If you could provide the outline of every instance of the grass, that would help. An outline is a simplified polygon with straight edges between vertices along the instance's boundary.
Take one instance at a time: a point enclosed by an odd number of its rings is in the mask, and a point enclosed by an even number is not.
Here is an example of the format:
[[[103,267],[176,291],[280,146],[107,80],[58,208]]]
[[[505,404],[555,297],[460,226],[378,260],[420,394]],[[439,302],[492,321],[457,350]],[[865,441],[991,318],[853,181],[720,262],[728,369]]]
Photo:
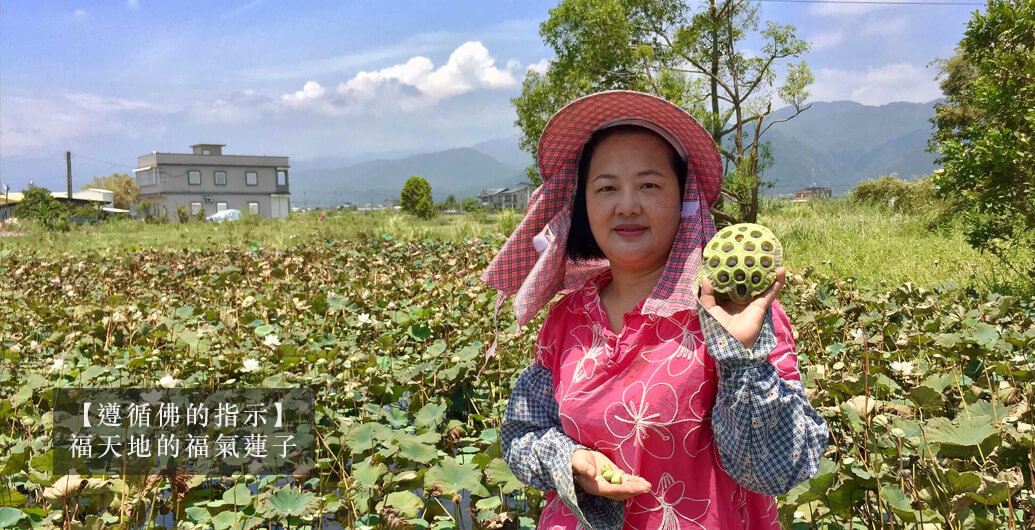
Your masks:
[[[855,203],[845,198],[797,203],[766,201],[758,222],[771,228],[780,240],[784,248],[785,264],[789,271],[800,272],[806,268],[854,280],[863,285],[898,285],[907,281],[926,286],[952,281],[962,286],[972,284],[981,290],[994,290],[1011,277],[994,256],[980,253],[968,245],[958,226],[951,226],[937,232],[924,229],[924,216],[896,213],[885,207]]]
[[[950,281],[982,291],[1010,292],[1019,290],[1011,273],[993,257],[972,249],[956,226],[935,232],[924,229],[924,215],[896,213],[885,207],[856,203],[844,198],[797,203],[768,199],[763,201],[759,222],[771,228],[783,244],[786,268],[796,274],[811,270],[851,279],[861,285],[899,285],[906,282],[929,286]],[[317,213],[293,214],[287,219],[273,220],[250,216],[236,223],[147,224],[128,220],[76,228],[67,233],[50,233],[34,228],[25,236],[0,238],[0,248],[54,257],[70,253],[101,251],[123,253],[142,248],[172,249],[246,247],[252,239],[267,249],[286,248],[304,241],[353,240],[391,234],[398,239],[436,238],[456,241],[468,238],[504,237],[521,221],[520,213],[473,213],[422,220],[401,212],[332,212],[322,221]]]
[[[129,220],[123,220],[74,227],[70,232],[48,232],[32,226],[25,236],[0,238],[0,249],[34,252],[42,256],[55,256],[71,253],[98,251],[129,252],[141,248],[162,248],[172,250],[207,248],[246,247],[250,240],[258,241],[267,249],[287,248],[300,242],[334,239],[356,240],[390,234],[399,239],[437,238],[451,240],[460,240],[490,235],[499,228],[497,218],[508,214],[473,213],[461,216],[442,215],[430,220],[421,220],[407,214],[383,211],[331,213],[322,221],[318,213],[292,214],[288,219],[268,219],[250,215],[237,222],[207,223],[193,221],[183,224],[151,224]]]

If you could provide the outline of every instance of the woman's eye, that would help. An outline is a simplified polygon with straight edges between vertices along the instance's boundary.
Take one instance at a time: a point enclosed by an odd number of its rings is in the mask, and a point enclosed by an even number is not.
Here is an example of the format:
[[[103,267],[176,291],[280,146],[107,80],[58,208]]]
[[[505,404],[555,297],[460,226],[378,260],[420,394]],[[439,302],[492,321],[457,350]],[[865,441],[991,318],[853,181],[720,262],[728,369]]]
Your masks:
[[[599,189],[598,191],[605,191],[612,190],[613,188],[613,186],[607,185],[609,186],[605,186]]]
[[[643,186],[647,186],[656,187],[654,188],[659,187],[654,183],[646,182],[648,183],[644,183]]]

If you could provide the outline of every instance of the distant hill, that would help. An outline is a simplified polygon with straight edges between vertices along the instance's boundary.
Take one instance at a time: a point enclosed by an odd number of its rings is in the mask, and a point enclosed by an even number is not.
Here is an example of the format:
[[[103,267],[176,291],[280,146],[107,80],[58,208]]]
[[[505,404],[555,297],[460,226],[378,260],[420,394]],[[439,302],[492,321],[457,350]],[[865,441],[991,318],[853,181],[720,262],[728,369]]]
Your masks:
[[[771,143],[774,162],[762,178],[775,182],[775,188],[768,193],[790,193],[813,182],[831,188],[835,195],[844,194],[861,181],[893,173],[904,179],[928,175],[936,168],[934,154],[926,152],[927,143],[932,131],[930,120],[934,115],[935,100],[927,103],[892,103],[880,106],[868,106],[853,102],[817,102],[808,110],[789,121],[774,125],[762,139]],[[793,108],[784,108],[773,113],[772,119],[783,119],[793,114]]]
[[[878,106],[869,106],[847,101],[813,103],[813,107],[789,121],[774,125],[762,139],[771,145],[774,163],[763,175],[763,180],[774,181],[774,188],[764,193],[772,195],[790,193],[814,183],[831,188],[835,195],[844,194],[861,181],[893,173],[906,178],[928,175],[935,169],[935,155],[926,151],[936,101],[925,103],[894,103]],[[487,140],[468,147],[423,154],[388,153],[341,158],[328,157],[311,161],[292,161],[292,203],[298,205],[329,206],[345,202],[380,203],[389,198],[397,199],[404,182],[415,173],[431,182],[435,201],[440,201],[450,194],[460,198],[473,196],[486,188],[511,186],[525,180],[524,170],[531,162],[531,156],[519,149],[516,136]],[[776,110],[770,119],[783,119],[794,113],[790,107]]]
[[[459,148],[439,152],[415,155],[397,159],[378,159],[338,168],[324,168],[304,169],[293,172],[291,184],[292,205],[330,206],[349,201],[357,203],[381,203],[387,199],[398,199],[403,185],[412,175],[419,175],[429,181],[435,202],[442,201],[451,193],[458,199],[476,195],[485,188],[512,186],[525,180],[523,169],[503,164],[492,157],[472,148]]]

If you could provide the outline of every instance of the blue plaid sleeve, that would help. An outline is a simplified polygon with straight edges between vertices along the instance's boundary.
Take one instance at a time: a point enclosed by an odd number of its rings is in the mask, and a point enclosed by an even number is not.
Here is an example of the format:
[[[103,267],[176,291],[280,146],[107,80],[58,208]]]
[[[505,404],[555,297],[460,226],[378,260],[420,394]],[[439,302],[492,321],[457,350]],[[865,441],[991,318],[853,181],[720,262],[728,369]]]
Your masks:
[[[552,373],[541,364],[531,364],[519,375],[507,407],[501,429],[501,441],[504,459],[516,478],[523,483],[543,491],[556,491],[561,499],[587,530],[616,530],[622,528],[624,517],[624,503],[589,494],[575,485],[571,462],[572,453],[577,449],[588,449],[566,435],[560,422],[559,409],[552,387]]]
[[[699,311],[701,324],[708,350],[719,368],[719,386],[711,417],[714,438],[723,467],[738,484],[752,491],[769,495],[785,494],[797,484],[814,476],[818,469],[818,463],[827,445],[828,429],[826,422],[810,404],[800,381],[782,379],[767,358],[778,344],[769,307],[759,336],[751,349],[746,348],[735,338],[706,310]]]

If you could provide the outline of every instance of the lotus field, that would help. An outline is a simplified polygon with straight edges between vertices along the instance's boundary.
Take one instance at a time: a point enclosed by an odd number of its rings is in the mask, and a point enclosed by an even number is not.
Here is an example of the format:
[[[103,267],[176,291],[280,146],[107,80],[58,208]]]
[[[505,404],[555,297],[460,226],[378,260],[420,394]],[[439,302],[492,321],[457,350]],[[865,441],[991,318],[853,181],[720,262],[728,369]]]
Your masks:
[[[544,495],[517,482],[500,456],[499,425],[518,372],[532,360],[533,344],[542,318],[519,330],[506,305],[498,323],[499,341],[493,357],[486,356],[493,339],[495,293],[477,279],[504,241],[499,233],[489,237],[402,239],[387,234],[353,239],[297,238],[275,250],[256,242],[222,248],[104,250],[48,254],[15,247],[0,252],[0,528],[534,528]],[[821,275],[813,267],[791,268],[781,300],[793,322],[802,373],[811,401],[830,423],[832,439],[817,476],[778,499],[785,528],[1031,528],[1035,519],[1032,401],[1035,395],[1035,300],[977,292],[948,283],[921,288],[911,283],[868,287],[853,279]],[[315,392],[316,468],[287,475],[184,476],[56,476],[50,435],[55,387],[307,387]]]

